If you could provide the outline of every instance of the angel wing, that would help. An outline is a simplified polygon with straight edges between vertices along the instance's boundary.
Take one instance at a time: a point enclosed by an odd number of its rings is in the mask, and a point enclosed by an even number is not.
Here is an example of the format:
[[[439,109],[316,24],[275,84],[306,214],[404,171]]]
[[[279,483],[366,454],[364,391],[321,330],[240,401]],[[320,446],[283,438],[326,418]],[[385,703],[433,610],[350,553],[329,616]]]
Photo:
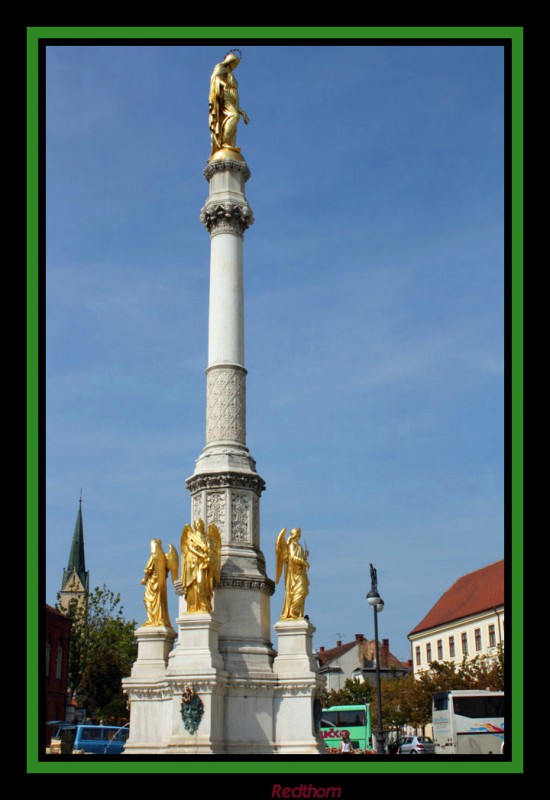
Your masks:
[[[276,543],[276,583],[278,583],[282,573],[283,565],[287,557],[288,545],[284,537],[286,533],[287,529],[283,528],[279,534]]]
[[[181,580],[185,587],[186,584],[186,574],[185,576],[187,562],[186,555],[188,547],[188,541],[193,532],[190,524],[186,524],[183,529],[180,542],[181,562]]]
[[[221,577],[221,548],[222,544],[219,530],[213,522],[208,528],[209,539],[210,561],[212,568],[213,585],[219,584]]]
[[[179,560],[177,552],[174,546],[170,543],[168,552],[166,555],[166,561],[167,567],[171,574],[172,578],[172,582],[177,581],[178,577],[178,572]]]

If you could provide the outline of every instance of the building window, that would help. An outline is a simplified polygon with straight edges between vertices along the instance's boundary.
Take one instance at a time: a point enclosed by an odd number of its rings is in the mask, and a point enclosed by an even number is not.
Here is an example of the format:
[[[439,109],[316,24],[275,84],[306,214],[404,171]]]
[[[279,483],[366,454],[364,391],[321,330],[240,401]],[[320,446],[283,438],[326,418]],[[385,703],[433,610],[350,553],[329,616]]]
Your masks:
[[[428,665],[430,662],[431,664],[432,658],[431,644],[427,644],[426,647],[426,653],[427,661]]]
[[[438,660],[443,660],[443,643],[441,639],[437,641],[437,656]]]
[[[490,647],[496,647],[496,637],[495,626],[496,625],[492,624],[488,626],[489,644]]]
[[[462,652],[463,656],[468,655],[468,641],[467,634],[468,633],[464,632],[461,635],[461,642]]]
[[[63,651],[61,644],[58,644],[57,650],[56,667],[56,678],[60,680],[62,676]]]
[[[482,645],[481,630],[479,629],[475,629],[474,633],[475,639],[475,648],[478,652],[482,650]]]
[[[50,660],[51,654],[51,643],[49,637],[48,638],[46,645],[46,677],[50,676],[49,675]]]
[[[450,636],[449,639],[449,654],[451,658],[455,658],[455,645],[454,636]]]
[[[416,656],[416,665],[419,666],[421,665],[421,650],[420,646],[416,646],[415,650]]]

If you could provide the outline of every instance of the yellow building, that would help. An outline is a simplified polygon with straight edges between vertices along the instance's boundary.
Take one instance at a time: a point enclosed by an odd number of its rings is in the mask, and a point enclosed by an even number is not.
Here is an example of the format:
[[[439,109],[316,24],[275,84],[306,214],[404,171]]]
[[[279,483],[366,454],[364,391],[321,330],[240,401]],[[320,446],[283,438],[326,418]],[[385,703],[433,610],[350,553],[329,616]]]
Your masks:
[[[447,590],[422,620],[408,635],[412,648],[412,658],[414,674],[427,670],[431,662],[443,661],[461,664],[465,658],[468,662],[477,657],[497,658],[499,646],[504,644],[504,561],[502,560],[461,577]]]

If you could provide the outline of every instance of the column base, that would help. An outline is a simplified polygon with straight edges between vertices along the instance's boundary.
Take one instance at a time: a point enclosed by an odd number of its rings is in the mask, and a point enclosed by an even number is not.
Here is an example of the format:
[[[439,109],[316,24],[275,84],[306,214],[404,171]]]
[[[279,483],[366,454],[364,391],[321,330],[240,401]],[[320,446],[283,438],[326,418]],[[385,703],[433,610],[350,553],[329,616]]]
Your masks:
[[[218,648],[218,636],[221,623],[215,616],[207,613],[195,613],[185,612],[178,617],[179,635],[177,645],[169,655],[166,677],[205,676],[224,671],[224,664]]]
[[[164,627],[148,626],[142,626],[135,631],[135,635],[138,641],[138,655],[131,672],[131,677],[141,680],[157,680],[163,678],[170,653],[177,635],[173,629]]]

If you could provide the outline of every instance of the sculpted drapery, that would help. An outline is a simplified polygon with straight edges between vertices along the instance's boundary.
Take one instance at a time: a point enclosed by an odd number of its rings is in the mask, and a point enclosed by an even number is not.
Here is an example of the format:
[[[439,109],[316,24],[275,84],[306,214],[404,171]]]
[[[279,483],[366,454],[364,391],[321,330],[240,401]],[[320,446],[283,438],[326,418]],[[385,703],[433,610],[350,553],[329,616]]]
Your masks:
[[[240,116],[247,125],[250,119],[239,105],[238,86],[233,71],[239,63],[240,59],[235,52],[229,52],[223,61],[215,66],[210,81],[209,104],[209,125],[211,136],[211,156],[221,149],[237,150],[236,141],[237,126]]]
[[[309,583],[308,570],[310,566],[308,560],[309,551],[300,544],[301,528],[296,528],[292,530],[287,540],[285,541],[286,527],[279,534],[276,545],[276,582],[278,583],[284,568],[285,582],[285,596],[281,619],[304,619],[304,613],[305,599],[309,591]]]
[[[199,518],[194,520],[193,526],[186,524],[183,530],[181,540],[181,580],[185,597],[187,602],[187,611],[191,613],[198,613],[203,612],[212,613],[212,603],[214,588],[220,581],[221,573],[221,538],[216,524],[211,524],[206,532],[204,521]]]
[[[170,572],[173,580],[177,580],[178,564],[178,556],[174,547],[170,543],[168,554],[164,553],[161,540],[154,537],[151,541],[151,554],[144,570],[144,577],[141,581],[141,585],[145,585],[144,602],[147,614],[147,620],[143,626],[160,626],[172,628],[169,616],[167,594],[167,577]]]

